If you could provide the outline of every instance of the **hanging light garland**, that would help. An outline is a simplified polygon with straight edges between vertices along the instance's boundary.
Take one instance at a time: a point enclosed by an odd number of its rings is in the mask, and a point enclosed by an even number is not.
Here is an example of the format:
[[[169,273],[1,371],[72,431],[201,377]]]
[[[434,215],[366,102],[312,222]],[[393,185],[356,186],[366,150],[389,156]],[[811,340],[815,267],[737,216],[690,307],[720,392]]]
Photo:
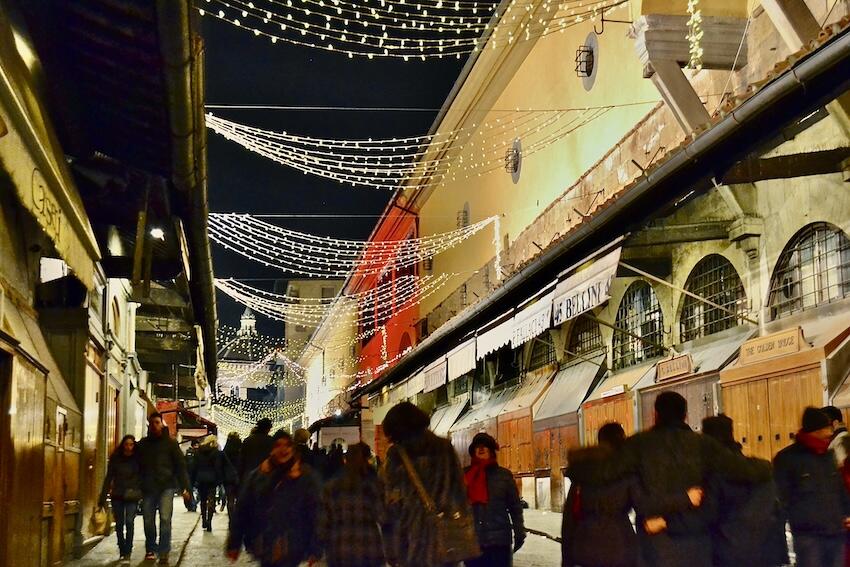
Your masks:
[[[602,10],[624,4],[626,0],[545,0],[534,12],[532,3],[513,0],[504,7],[485,2],[385,0],[354,2],[339,0],[208,0],[197,8],[202,16],[208,15],[250,32],[273,43],[281,42],[344,54],[349,57],[388,58],[423,60],[430,58],[457,58],[490,45],[493,49],[521,40],[527,40],[561,32],[588,19],[595,19]]]
[[[689,60],[688,67],[698,71],[702,69],[702,61],[703,53],[702,40],[704,33],[702,27],[702,14],[699,5],[699,0],[688,0],[687,7],[687,12],[689,16],[687,23],[688,30],[687,37],[689,45]]]
[[[542,150],[610,111],[615,106],[603,106],[595,108],[533,111],[516,111],[481,125],[476,125],[450,132],[403,138],[348,140],[316,138],[260,129],[241,124],[208,114],[206,123],[211,130],[262,156],[299,171],[355,186],[392,190],[402,186],[407,189],[423,188],[429,185],[443,186],[448,182],[490,172],[503,167],[505,150],[513,145],[515,138],[524,139],[523,154],[529,156]]]
[[[391,263],[397,270],[414,266],[465,241],[488,226],[497,222],[498,217],[491,217],[450,232],[418,238],[383,241],[362,241],[346,240],[320,236],[289,230],[261,220],[251,215],[231,213],[210,213],[209,218],[209,234],[211,239],[225,248],[264,265],[300,275],[323,278],[346,277],[350,274],[361,276],[381,274]],[[333,298],[312,299],[293,298],[292,303],[318,302],[331,303]]]

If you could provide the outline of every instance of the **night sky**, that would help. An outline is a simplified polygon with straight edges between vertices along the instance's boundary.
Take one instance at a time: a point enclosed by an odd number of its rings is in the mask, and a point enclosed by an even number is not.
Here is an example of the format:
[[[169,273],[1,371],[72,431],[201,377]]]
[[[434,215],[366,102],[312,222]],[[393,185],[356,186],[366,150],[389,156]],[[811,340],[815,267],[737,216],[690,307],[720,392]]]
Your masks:
[[[430,60],[426,62],[381,61],[362,58],[349,59],[343,55],[271,42],[212,18],[202,18],[206,52],[206,104],[245,104],[258,105],[440,108],[465,61],[461,60]],[[384,190],[356,188],[298,172],[253,153],[208,130],[210,211],[215,212],[239,212],[261,214],[346,214],[375,216],[364,218],[293,218],[273,220],[282,226],[311,233],[344,238],[367,239],[392,192]],[[421,135],[427,132],[437,112],[367,112],[212,109],[213,114],[256,127],[330,138],[369,138]],[[287,278],[286,274],[251,261],[212,243],[216,277],[269,278],[252,284],[272,289],[274,278]],[[218,292],[219,321],[235,327],[244,308]],[[282,335],[282,324],[259,316],[258,329],[262,334]]]

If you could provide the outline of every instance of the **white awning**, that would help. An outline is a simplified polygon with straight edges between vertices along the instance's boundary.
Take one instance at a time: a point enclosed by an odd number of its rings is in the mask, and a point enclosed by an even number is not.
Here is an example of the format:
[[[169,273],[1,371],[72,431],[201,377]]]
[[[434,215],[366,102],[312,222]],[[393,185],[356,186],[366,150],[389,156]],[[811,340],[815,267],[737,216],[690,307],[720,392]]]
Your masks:
[[[449,406],[446,406],[437,411],[431,421],[431,428],[432,432],[439,436],[444,437],[448,435],[450,429],[454,424],[469,402],[466,398]],[[439,417],[435,421],[434,417]]]
[[[553,313],[554,325],[558,325],[592,309],[602,304],[610,298],[610,288],[615,276],[622,248],[617,248],[595,261],[587,268],[577,272],[556,285],[553,306]]]
[[[470,339],[448,353],[447,357],[448,365],[448,380],[451,381],[473,370],[476,365],[476,358],[475,354],[476,346],[476,339]]]
[[[483,359],[486,355],[496,351],[505,345],[509,344],[511,340],[513,325],[513,318],[509,318],[500,324],[478,335],[476,339],[476,355],[477,359]]]
[[[406,397],[409,398],[420,393],[424,390],[425,384],[425,378],[424,373],[421,371],[412,376],[407,382],[406,385]]]
[[[511,344],[512,348],[516,348],[543,333],[551,327],[552,304],[554,295],[554,292],[550,292],[516,315],[513,320],[511,339]]]
[[[389,393],[389,401],[390,405],[394,405],[406,399],[407,395],[407,384],[408,383],[404,382],[392,388]]]
[[[446,373],[447,365],[445,357],[441,359],[434,363],[433,363],[423,371],[424,377],[424,392],[429,392],[435,390],[446,383]]]

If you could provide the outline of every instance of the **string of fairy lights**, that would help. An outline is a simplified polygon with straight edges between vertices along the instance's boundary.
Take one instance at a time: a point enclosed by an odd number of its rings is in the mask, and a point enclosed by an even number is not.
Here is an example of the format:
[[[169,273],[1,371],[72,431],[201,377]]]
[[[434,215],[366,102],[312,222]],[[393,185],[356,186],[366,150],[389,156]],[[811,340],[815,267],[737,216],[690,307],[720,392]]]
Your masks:
[[[490,225],[497,226],[498,217],[491,217],[449,232],[418,238],[382,241],[364,241],[346,240],[314,235],[282,228],[251,215],[231,213],[210,213],[209,218],[209,236],[213,241],[227,249],[268,267],[303,276],[322,278],[374,275],[384,272],[390,264],[397,270],[413,267],[465,241]],[[289,303],[333,302],[333,298],[308,299],[294,298]]]
[[[351,58],[397,58],[405,61],[450,58],[455,58],[484,49],[505,47],[518,41],[535,39],[560,32],[588,20],[596,21],[603,11],[625,4],[628,0],[546,0],[536,8],[531,2],[512,1],[503,6],[494,3],[444,0],[364,0],[360,2],[337,0],[208,0],[198,3],[197,9],[202,16],[210,16],[273,43],[282,43],[339,53]]]
[[[290,168],[352,186],[394,190],[400,186],[409,189],[437,186],[504,168],[505,154],[518,138],[523,141],[523,155],[527,157],[541,151],[611,111],[614,105],[577,109],[515,111],[503,116],[498,116],[487,122],[444,133],[402,138],[343,140],[310,137],[256,128],[208,114],[206,123],[211,130],[255,153]]]

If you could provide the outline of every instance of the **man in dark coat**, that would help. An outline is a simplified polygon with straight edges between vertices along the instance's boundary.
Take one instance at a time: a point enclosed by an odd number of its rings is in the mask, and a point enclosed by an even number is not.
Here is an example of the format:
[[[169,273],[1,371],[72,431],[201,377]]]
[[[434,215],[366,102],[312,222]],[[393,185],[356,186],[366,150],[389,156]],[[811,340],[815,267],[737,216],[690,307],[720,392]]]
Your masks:
[[[791,527],[794,549],[799,567],[842,567],[844,563],[844,547],[846,531],[850,525],[850,501],[829,446],[832,436],[832,425],[829,417],[819,409],[810,407],[804,410],[801,430],[795,435],[795,442],[778,453],[774,460],[775,476],[781,502]]]
[[[466,567],[510,567],[512,563],[512,554],[521,548],[526,537],[523,519],[523,511],[517,487],[511,471],[498,465],[496,455],[499,447],[497,441],[486,433],[481,432],[475,435],[469,448],[472,464],[464,472],[467,494],[472,509],[478,541],[483,554],[478,558],[465,561]]]
[[[718,475],[713,475],[706,486],[707,500],[703,507],[711,518],[712,549],[715,567],[734,567],[745,565],[752,567],[773,567],[789,564],[784,519],[780,513],[776,485],[771,481],[754,485],[734,483]],[[741,446],[734,440],[732,419],[722,414],[705,418],[702,423],[703,434],[713,438],[734,452],[741,453]]]
[[[661,507],[672,499],[677,499],[687,494],[689,489],[704,486],[710,474],[717,474],[734,481],[752,483],[769,481],[771,472],[769,465],[734,453],[713,439],[693,432],[686,424],[687,402],[679,393],[665,392],[657,397],[655,403],[655,424],[652,429],[635,435],[626,441],[618,459],[612,459],[599,463],[571,462],[566,475],[574,481],[591,485],[606,484],[634,473],[639,481],[643,498],[651,508]],[[654,514],[637,509],[640,559],[643,564],[652,565],[694,567],[711,565],[711,545],[706,518],[700,510],[692,507],[679,512],[665,515],[664,519],[671,529],[656,528],[647,522]]]
[[[136,449],[140,465],[142,491],[143,495],[142,505],[146,546],[146,560],[150,561],[159,558],[160,565],[168,565],[171,545],[171,524],[175,489],[181,490],[185,502],[190,498],[190,485],[184,456],[175,440],[170,437],[163,423],[161,414],[153,413],[148,418],[148,435],[139,442]],[[157,543],[156,517],[158,512],[160,523],[159,543]]]
[[[237,560],[243,545],[260,563],[262,567],[295,567],[305,561],[313,562],[322,555],[317,530],[317,518],[321,500],[320,483],[314,471],[301,461],[301,454],[288,433],[279,430],[273,438],[274,445],[268,457],[246,477],[240,493],[227,544],[227,556],[233,561]]]
[[[248,437],[243,441],[241,450],[240,473],[240,479],[243,480],[266,459],[269,455],[274,443],[270,433],[272,426],[271,420],[267,418],[262,418],[257,422],[256,426]]]

